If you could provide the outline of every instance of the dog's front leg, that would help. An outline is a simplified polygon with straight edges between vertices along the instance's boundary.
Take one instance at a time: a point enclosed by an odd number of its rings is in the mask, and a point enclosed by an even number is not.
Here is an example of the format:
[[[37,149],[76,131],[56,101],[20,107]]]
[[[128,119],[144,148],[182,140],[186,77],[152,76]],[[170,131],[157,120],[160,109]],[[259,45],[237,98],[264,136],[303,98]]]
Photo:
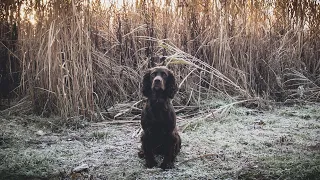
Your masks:
[[[178,141],[177,137],[172,133],[171,133],[167,143],[165,147],[168,148],[165,151],[164,158],[162,164],[160,166],[163,170],[168,169],[172,169],[174,166],[175,154],[176,144]]]
[[[150,134],[148,137],[148,134],[144,133],[141,139],[142,141],[142,147],[144,154],[144,155],[146,162],[145,166],[148,168],[151,168],[157,165],[157,161],[156,163],[153,151],[153,147],[152,142],[153,144]]]

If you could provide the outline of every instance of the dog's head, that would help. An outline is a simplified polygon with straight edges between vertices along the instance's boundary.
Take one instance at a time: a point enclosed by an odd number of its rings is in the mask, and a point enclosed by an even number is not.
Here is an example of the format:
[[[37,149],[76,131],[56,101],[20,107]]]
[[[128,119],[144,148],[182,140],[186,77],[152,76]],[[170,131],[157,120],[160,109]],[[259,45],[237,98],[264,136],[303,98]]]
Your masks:
[[[144,96],[149,97],[152,95],[152,92],[162,93],[169,98],[173,98],[178,89],[176,84],[174,75],[173,74],[169,69],[164,66],[158,66],[160,67],[155,67],[148,70],[145,74],[143,78],[143,83],[142,92]]]

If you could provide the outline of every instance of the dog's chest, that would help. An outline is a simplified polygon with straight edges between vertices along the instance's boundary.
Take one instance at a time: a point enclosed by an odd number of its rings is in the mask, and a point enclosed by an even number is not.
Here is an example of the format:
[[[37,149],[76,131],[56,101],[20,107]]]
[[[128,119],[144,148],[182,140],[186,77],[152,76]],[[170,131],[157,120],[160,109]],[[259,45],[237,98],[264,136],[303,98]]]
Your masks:
[[[151,112],[149,112],[149,122],[152,128],[155,129],[159,130],[163,128],[167,128],[172,122],[172,114],[168,108],[160,107],[162,106],[158,107],[155,106],[150,109]]]
[[[145,111],[143,111],[142,118],[145,121],[142,121],[143,127],[150,132],[157,134],[164,134],[168,132],[172,131],[175,125],[175,116],[173,108],[170,102],[167,101],[163,103],[149,101],[145,108]]]
[[[171,114],[170,109],[169,110],[168,106],[163,105],[160,105],[152,107],[151,111],[152,111],[153,116],[152,118],[155,123],[159,124],[159,125],[164,123],[164,124],[168,121],[170,121],[171,117],[170,118]]]

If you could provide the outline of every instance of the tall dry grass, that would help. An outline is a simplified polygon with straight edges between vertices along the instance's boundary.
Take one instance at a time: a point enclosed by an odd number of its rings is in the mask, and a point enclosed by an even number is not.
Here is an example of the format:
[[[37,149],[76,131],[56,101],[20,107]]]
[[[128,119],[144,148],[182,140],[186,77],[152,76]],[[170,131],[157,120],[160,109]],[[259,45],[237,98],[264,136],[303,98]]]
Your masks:
[[[62,3],[58,1],[51,1],[46,4],[42,3],[34,6],[36,10],[40,9],[38,13],[43,13],[38,16],[38,22],[35,26],[29,23],[23,23],[20,25],[22,73],[21,80],[21,90],[23,94],[28,96],[32,99],[35,111],[43,115],[52,113],[57,113],[64,117],[81,115],[90,117],[94,111],[94,100],[93,87],[94,83],[92,49],[92,43],[90,35],[90,11],[85,3],[77,4],[73,1],[68,3]]]
[[[20,60],[21,68],[21,78],[20,93],[23,97],[28,96],[32,100],[34,109],[41,114],[56,113],[64,117],[77,116],[95,117],[96,113],[116,103],[141,99],[140,84],[143,71],[148,68],[150,57],[162,55],[168,56],[166,62],[175,73],[181,89],[173,102],[177,105],[200,105],[203,100],[209,100],[217,92],[230,96],[245,99],[260,97],[270,100],[284,101],[289,98],[296,98],[319,101],[320,47],[320,5],[314,0],[305,0],[293,1],[289,0],[231,1],[206,0],[200,1],[195,0],[175,1],[136,0],[133,4],[126,0],[121,7],[114,1],[105,6],[99,0],[91,1],[63,1],[55,0],[47,3],[43,1],[27,1],[25,6],[28,10],[26,14],[35,12],[37,23],[33,25],[25,18],[16,18],[19,24],[19,49],[16,53]]]

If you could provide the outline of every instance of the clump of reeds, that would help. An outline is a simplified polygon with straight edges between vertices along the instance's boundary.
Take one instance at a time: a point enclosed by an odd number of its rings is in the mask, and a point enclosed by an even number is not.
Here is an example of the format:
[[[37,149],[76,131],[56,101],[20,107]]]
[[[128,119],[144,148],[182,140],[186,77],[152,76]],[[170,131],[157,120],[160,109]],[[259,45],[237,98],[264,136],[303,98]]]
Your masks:
[[[92,47],[90,35],[90,16],[85,4],[81,4],[73,1],[61,3],[60,1],[51,1],[46,4],[40,4],[47,7],[38,17],[39,23],[35,25],[25,24],[21,24],[21,52],[22,68],[21,87],[22,93],[31,96],[34,104],[34,110],[40,114],[57,113],[64,117],[81,115],[86,116],[90,116],[94,113],[93,78],[93,70]]]
[[[95,113],[116,103],[141,99],[140,84],[143,73],[148,67],[151,56],[168,55],[166,62],[174,71],[180,87],[180,91],[174,101],[175,104],[186,105],[194,104],[199,105],[203,99],[209,99],[216,92],[244,99],[254,98],[258,96],[267,99],[284,101],[288,98],[306,98],[317,101],[319,96],[320,52],[319,19],[320,5],[316,1],[308,0],[299,2],[286,0],[266,1],[218,1],[214,0],[198,1],[194,0],[174,1],[137,0],[133,3],[126,1],[120,6],[115,1],[105,5],[98,0],[88,2],[55,0],[50,2],[36,1],[25,5],[36,15],[37,23],[33,25],[26,19],[19,19],[19,50],[17,54],[21,63],[21,95],[31,97],[35,110],[42,114],[53,112],[65,117],[82,115],[88,117],[94,117]]]

